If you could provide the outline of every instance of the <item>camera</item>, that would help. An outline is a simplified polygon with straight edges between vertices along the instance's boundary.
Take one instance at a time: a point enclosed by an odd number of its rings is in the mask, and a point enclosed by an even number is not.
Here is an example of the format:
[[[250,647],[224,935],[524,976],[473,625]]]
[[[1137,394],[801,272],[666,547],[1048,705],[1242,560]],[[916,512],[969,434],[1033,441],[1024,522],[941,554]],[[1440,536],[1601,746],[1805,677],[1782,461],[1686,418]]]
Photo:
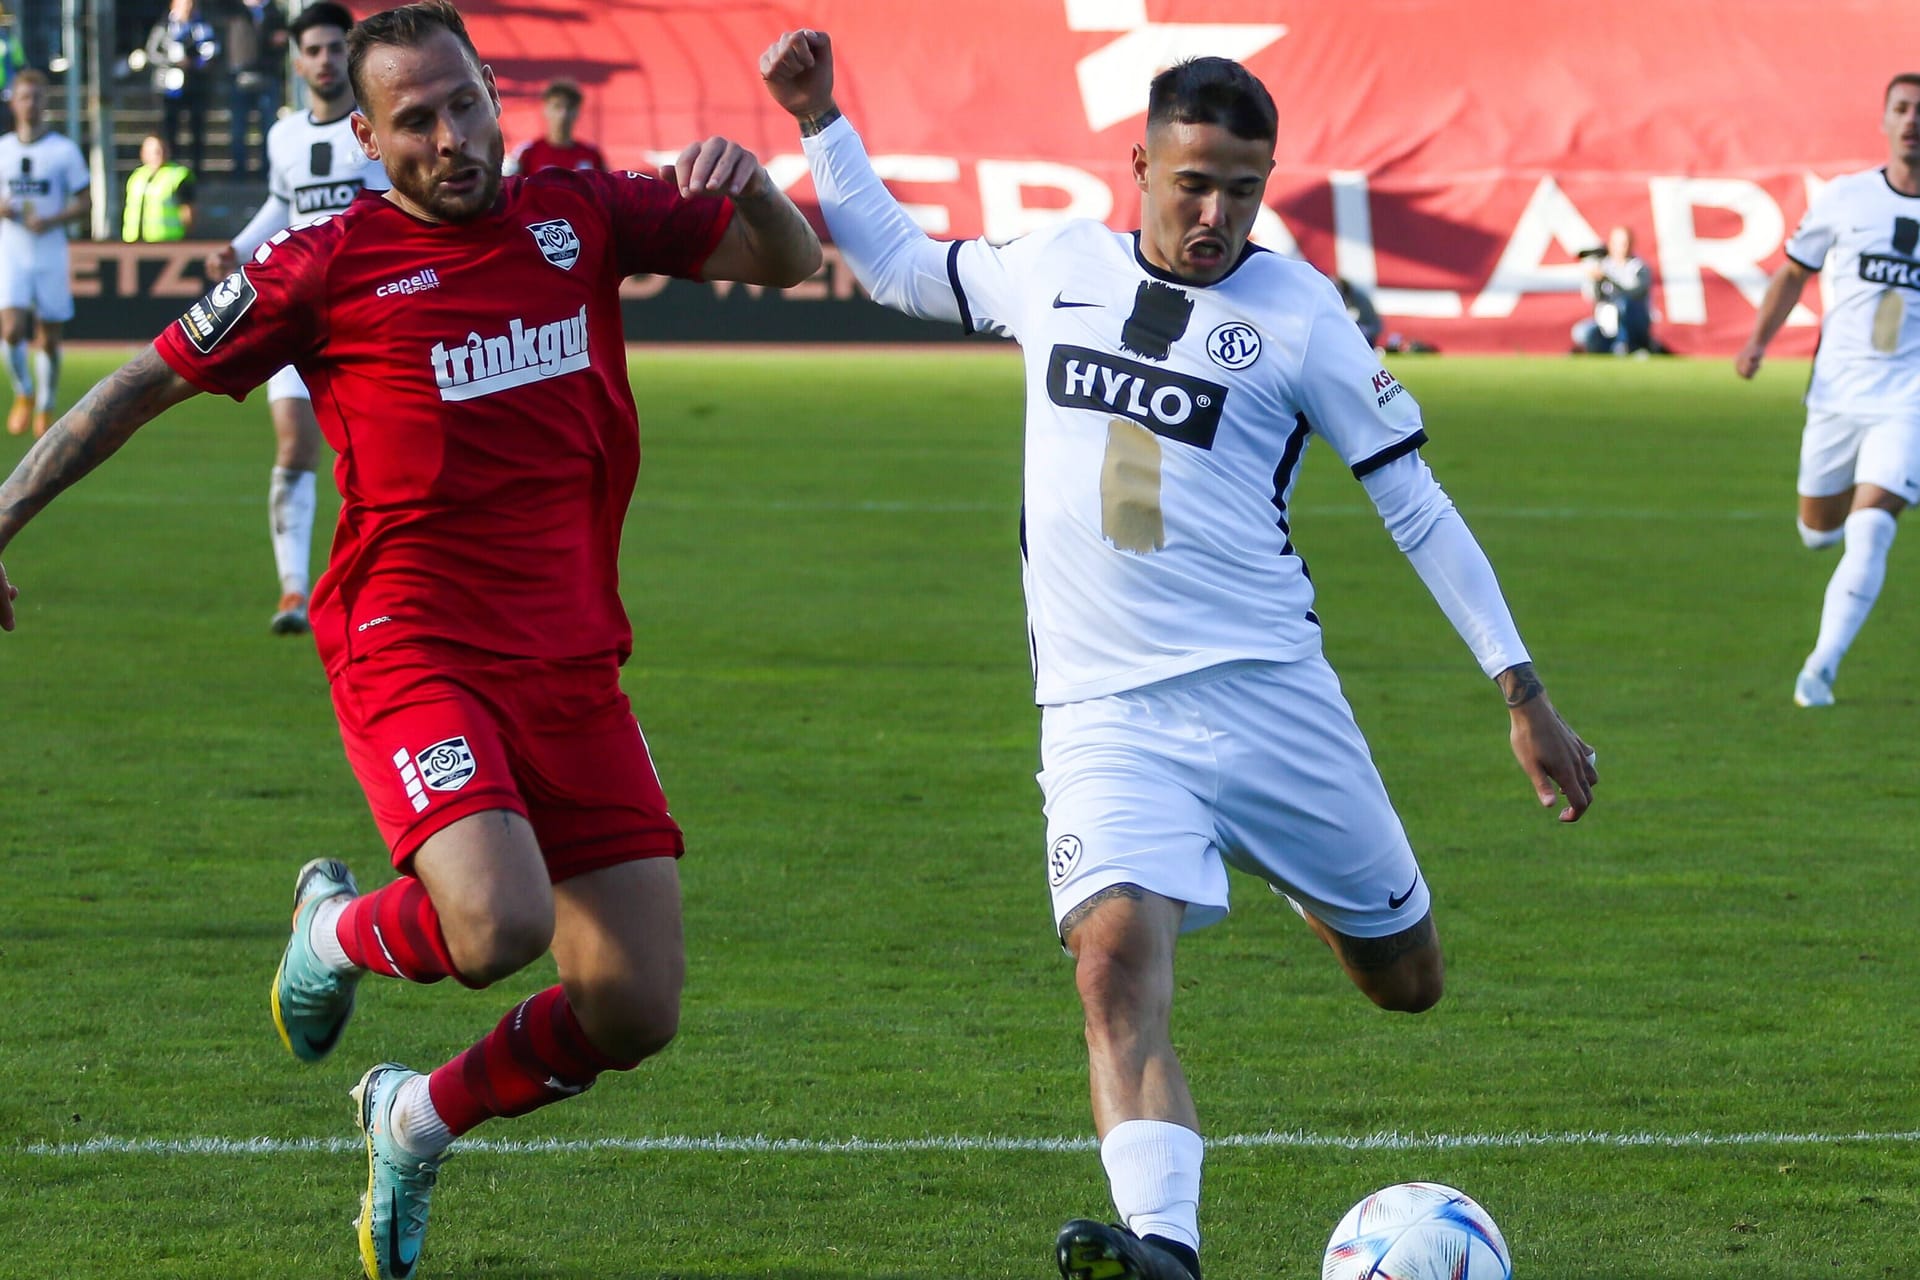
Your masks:
[[[1607,248],[1603,246],[1581,249],[1575,256],[1579,259],[1584,260],[1605,258],[1608,254]]]

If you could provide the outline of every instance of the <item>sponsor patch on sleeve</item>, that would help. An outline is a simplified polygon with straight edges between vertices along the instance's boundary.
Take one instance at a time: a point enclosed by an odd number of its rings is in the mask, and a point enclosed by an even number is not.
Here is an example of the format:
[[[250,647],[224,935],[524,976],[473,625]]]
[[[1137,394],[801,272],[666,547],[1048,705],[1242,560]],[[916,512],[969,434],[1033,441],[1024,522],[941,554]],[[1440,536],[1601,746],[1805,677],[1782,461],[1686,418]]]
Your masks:
[[[179,323],[186,337],[201,354],[209,354],[249,309],[258,296],[242,269],[229,276],[193,305],[180,319]]]

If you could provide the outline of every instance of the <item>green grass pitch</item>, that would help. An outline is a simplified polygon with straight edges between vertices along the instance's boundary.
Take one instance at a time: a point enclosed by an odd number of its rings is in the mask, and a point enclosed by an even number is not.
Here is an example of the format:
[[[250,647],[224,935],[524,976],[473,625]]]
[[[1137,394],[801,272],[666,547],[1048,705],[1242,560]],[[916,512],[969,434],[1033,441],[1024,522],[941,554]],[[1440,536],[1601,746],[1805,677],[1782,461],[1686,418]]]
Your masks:
[[[1919,1255],[1916,639],[1920,617],[1913,548],[1896,543],[1887,588],[1824,713],[1789,704],[1833,558],[1803,551],[1792,529],[1792,486],[1804,365],[1774,364],[1747,386],[1723,362],[1434,359],[1394,365],[1427,412],[1432,464],[1490,553],[1555,701],[1600,753],[1601,801],[1571,829],[1538,810],[1508,753],[1501,703],[1324,444],[1313,448],[1295,500],[1295,540],[1313,566],[1329,649],[1430,877],[1450,962],[1448,998],[1420,1019],[1372,1010],[1284,905],[1241,878],[1233,917],[1183,945],[1175,1032],[1210,1134],[1250,1140],[1209,1150],[1203,1219],[1210,1276],[1313,1278],[1331,1224],[1368,1189],[1426,1178],[1468,1189],[1506,1229],[1521,1280],[1906,1277]],[[485,1129],[445,1170],[423,1275],[554,1280],[1046,1278],[1058,1222],[1111,1209],[1086,1135],[1083,1053],[1068,964],[1050,940],[1018,560],[1020,368],[1005,351],[636,355],[646,461],[627,533],[623,589],[638,632],[627,680],[684,828],[690,971],[681,1039],[659,1059],[570,1103]],[[544,963],[488,992],[369,981],[341,1052],[316,1068],[286,1057],[266,1013],[295,867],[337,853],[378,884],[385,860],[341,752],[311,645],[266,634],[275,592],[263,513],[271,439],[261,398],[182,405],[47,512],[5,554],[22,596],[20,630],[0,639],[0,1277],[349,1277],[358,1267],[349,1221],[363,1177],[345,1092],[373,1060],[437,1065],[552,976]],[[69,397],[111,365],[97,352],[69,359]],[[252,1154],[203,1142],[266,1138]],[[720,1138],[679,1151],[638,1142]],[[25,442],[0,437],[9,470]]]

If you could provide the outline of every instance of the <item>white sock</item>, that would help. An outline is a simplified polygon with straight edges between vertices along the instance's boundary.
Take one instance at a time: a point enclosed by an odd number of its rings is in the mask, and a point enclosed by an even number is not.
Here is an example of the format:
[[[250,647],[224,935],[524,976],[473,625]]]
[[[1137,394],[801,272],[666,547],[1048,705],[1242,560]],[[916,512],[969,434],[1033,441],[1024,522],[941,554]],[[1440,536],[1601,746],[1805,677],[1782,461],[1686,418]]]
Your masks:
[[[418,1074],[407,1079],[398,1086],[389,1113],[390,1130],[402,1146],[414,1155],[426,1158],[436,1157],[450,1145],[452,1136],[446,1123],[433,1106],[427,1074]]]
[[[57,397],[60,359],[59,354],[36,349],[33,356],[34,375],[37,385],[36,408],[45,411],[51,411]]]
[[[1888,554],[1897,532],[1897,520],[1891,512],[1871,507],[1854,511],[1845,520],[1845,549],[1827,587],[1816,645],[1805,666],[1831,681],[1849,647],[1870,614],[1884,581]]]
[[[1809,549],[1821,549],[1837,544],[1845,536],[1843,527],[1830,530],[1817,530],[1796,518],[1796,524],[1804,545]]]
[[[312,471],[276,467],[272,469],[270,485],[270,529],[275,562],[283,593],[307,594],[309,587],[309,561],[316,502],[315,475]]]
[[[31,370],[28,344],[24,342],[7,344],[7,370],[16,395],[23,397],[32,397],[36,391]]]
[[[308,941],[321,961],[338,974],[351,973],[359,968],[348,957],[338,938],[338,921],[351,899],[345,895],[338,895],[323,902],[317,907],[310,921]]]
[[[1123,1221],[1137,1236],[1156,1235],[1182,1243],[1198,1252],[1200,1239],[1197,1218],[1204,1144],[1200,1134],[1184,1126],[1160,1120],[1128,1120],[1112,1128],[1101,1143],[1100,1155],[1109,1177],[1112,1199]]]

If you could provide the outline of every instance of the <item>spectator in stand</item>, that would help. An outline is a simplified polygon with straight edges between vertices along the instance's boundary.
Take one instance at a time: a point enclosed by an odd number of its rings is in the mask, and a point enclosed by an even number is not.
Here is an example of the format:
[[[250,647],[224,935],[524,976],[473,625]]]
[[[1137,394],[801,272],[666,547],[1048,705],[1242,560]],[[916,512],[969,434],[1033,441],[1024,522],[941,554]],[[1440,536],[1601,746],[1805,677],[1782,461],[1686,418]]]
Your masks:
[[[232,0],[224,22],[225,47],[231,80],[229,88],[231,164],[236,178],[266,174],[265,133],[276,120],[282,100],[289,39],[287,23],[278,0]],[[249,127],[256,117],[262,142],[257,148],[248,145]]]
[[[584,170],[604,171],[608,168],[598,147],[574,138],[574,130],[583,100],[583,94],[577,83],[568,79],[555,79],[548,84],[541,95],[546,125],[545,137],[521,144],[507,159],[504,173],[526,175],[548,167]]]
[[[154,88],[163,101],[163,134],[174,153],[180,153],[179,130],[183,118],[187,125],[191,168],[197,173],[205,171],[204,138],[210,66],[219,55],[220,45],[215,29],[205,19],[196,0],[172,0],[167,14],[152,27],[145,49],[146,62],[152,69]]]
[[[192,229],[196,179],[188,167],[172,161],[166,140],[156,134],[144,138],[140,150],[141,164],[128,178],[123,219],[123,240],[130,243],[183,241]]]

